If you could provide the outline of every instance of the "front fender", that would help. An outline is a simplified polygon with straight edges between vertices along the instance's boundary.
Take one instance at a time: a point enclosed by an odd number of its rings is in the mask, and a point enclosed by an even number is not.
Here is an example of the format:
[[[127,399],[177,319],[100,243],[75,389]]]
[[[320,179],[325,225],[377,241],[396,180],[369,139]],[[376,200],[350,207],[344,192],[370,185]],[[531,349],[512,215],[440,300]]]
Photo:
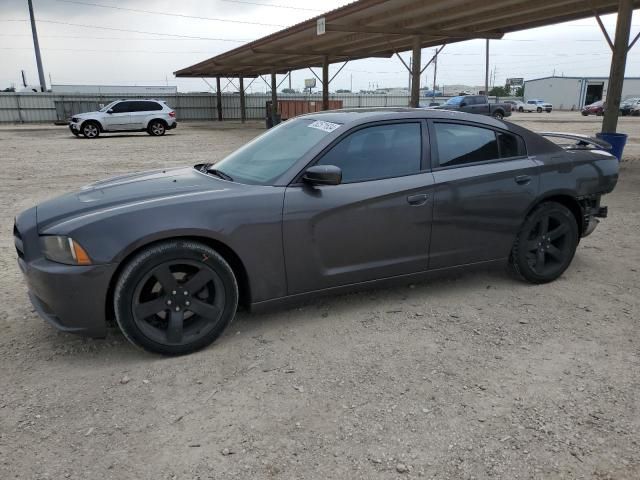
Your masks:
[[[257,187],[246,194],[233,194],[228,191],[170,198],[161,203],[143,202],[121,210],[111,208],[95,214],[88,214],[75,221],[62,222],[44,233],[68,235],[81,244],[95,264],[120,264],[132,253],[151,243],[166,239],[182,237],[202,237],[223,244],[236,254],[245,267],[249,281],[253,301],[262,301],[286,295],[286,282],[281,229],[283,188]]]

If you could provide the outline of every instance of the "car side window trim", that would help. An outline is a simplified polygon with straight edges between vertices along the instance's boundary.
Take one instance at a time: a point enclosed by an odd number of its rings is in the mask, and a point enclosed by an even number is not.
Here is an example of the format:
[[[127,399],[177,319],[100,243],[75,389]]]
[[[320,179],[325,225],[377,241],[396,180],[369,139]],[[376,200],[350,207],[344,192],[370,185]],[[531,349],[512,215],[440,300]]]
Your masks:
[[[510,161],[527,158],[526,145],[522,137],[512,132],[490,126],[466,121],[445,119],[428,119],[428,128],[430,139],[430,145],[431,171],[438,171],[459,168]],[[493,131],[496,136],[496,141],[498,144],[499,154],[501,154],[500,149],[500,145],[497,138],[497,133],[506,133],[515,136],[521,144],[524,149],[524,154],[510,157],[500,157],[493,159],[467,163],[459,165],[440,166],[439,161],[440,161],[437,146],[437,140],[435,130],[435,123],[442,123],[463,125],[478,128],[482,128]]]
[[[342,141],[352,134],[367,128],[395,124],[419,124],[421,132],[421,161],[420,170],[417,172],[401,175],[361,180],[362,181],[349,182],[349,184],[353,184],[383,180],[393,178],[399,178],[427,173],[431,171],[430,159],[431,157],[430,138],[426,119],[416,118],[410,119],[387,120],[371,122],[356,126],[344,132],[329,144],[320,152],[306,165],[302,169],[288,186],[299,186],[304,185],[302,178],[306,169],[317,164],[324,156]]]

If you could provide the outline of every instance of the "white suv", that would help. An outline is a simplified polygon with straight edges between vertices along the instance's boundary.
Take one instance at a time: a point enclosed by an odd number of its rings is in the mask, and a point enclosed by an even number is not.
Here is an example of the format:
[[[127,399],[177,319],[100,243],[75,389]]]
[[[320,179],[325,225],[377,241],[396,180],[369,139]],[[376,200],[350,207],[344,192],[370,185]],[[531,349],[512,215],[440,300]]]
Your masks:
[[[151,135],[156,136],[164,135],[166,131],[177,127],[176,113],[164,101],[148,99],[150,100],[117,100],[107,105],[98,111],[74,115],[69,123],[70,130],[76,136],[83,135],[87,138],[97,138],[101,133],[131,131],[145,131]]]
[[[552,104],[543,101],[539,99],[530,99],[532,100],[527,100],[523,108],[525,112],[531,112],[535,111],[539,113],[545,111],[550,114],[553,108]]]

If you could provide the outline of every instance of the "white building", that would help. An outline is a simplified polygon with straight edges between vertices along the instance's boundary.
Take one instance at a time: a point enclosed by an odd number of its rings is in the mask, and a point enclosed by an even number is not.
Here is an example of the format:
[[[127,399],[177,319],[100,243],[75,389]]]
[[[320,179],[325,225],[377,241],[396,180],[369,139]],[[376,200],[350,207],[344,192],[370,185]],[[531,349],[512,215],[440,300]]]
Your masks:
[[[524,92],[525,101],[531,99],[540,99],[553,104],[554,109],[567,110],[575,110],[599,100],[606,99],[608,81],[608,77],[560,77],[553,76],[525,81]],[[626,77],[624,81],[622,99],[633,97],[640,97],[640,77]]]

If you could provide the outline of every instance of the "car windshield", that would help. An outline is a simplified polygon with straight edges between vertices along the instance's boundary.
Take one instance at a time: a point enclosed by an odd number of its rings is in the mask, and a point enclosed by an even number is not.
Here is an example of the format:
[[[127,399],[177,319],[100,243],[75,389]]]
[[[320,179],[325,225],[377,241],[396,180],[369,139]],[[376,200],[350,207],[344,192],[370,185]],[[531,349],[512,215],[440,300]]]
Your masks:
[[[322,139],[341,126],[340,124],[304,118],[300,118],[284,122],[256,138],[211,167],[239,183],[267,185],[282,175],[290,168],[306,153]]]
[[[456,96],[458,97],[453,97],[449,99],[446,103],[446,105],[458,105],[462,102],[463,96]]]
[[[114,106],[119,101],[113,101],[99,110],[101,112],[105,112]]]

